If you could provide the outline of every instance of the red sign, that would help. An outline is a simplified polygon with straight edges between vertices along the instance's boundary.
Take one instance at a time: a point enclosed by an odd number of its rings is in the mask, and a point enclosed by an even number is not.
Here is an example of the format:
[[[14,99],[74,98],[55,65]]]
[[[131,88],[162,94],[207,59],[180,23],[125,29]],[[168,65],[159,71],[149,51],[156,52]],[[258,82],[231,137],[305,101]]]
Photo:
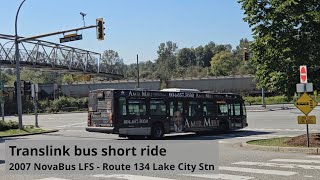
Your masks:
[[[305,65],[301,66],[300,67],[300,83],[307,83],[307,66]]]

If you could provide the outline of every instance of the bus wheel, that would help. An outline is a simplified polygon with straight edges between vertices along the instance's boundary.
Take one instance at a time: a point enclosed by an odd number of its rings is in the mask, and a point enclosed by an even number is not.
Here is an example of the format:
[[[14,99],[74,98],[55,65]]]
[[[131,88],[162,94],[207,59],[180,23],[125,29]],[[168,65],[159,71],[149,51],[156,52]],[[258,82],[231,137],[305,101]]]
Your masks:
[[[164,130],[162,125],[159,123],[155,124],[154,124],[151,131],[152,131],[151,134],[151,138],[154,139],[160,139],[162,138],[164,134]]]
[[[223,123],[222,125],[221,123],[220,129],[224,132],[228,131],[229,130],[228,123]]]

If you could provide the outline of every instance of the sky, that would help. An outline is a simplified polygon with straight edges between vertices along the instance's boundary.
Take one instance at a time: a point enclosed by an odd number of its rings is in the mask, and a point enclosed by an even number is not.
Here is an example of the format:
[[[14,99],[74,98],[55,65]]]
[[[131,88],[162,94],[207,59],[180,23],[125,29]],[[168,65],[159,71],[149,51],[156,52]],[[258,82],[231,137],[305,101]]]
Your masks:
[[[79,31],[78,34],[82,34],[83,40],[63,43],[66,45],[101,53],[106,50],[111,49],[119,53],[120,58],[123,58],[125,64],[136,63],[136,55],[139,54],[139,61],[155,60],[157,57],[157,50],[160,43],[170,41],[177,43],[179,49],[186,47],[196,47],[200,45],[204,45],[211,41],[217,44],[231,44],[234,49],[237,46],[241,38],[246,38],[252,41],[252,33],[247,23],[243,21],[244,14],[240,4],[235,0],[90,0],[26,0],[20,11],[18,21],[18,35],[26,37],[82,27],[83,23],[80,12],[86,13],[85,22],[87,26],[96,24],[96,18],[104,18],[105,22],[105,41],[98,41],[96,38],[96,28]],[[0,9],[0,34],[7,34],[14,35],[14,24],[16,12],[22,0],[1,0]],[[42,39],[57,43],[63,35],[56,35]]]

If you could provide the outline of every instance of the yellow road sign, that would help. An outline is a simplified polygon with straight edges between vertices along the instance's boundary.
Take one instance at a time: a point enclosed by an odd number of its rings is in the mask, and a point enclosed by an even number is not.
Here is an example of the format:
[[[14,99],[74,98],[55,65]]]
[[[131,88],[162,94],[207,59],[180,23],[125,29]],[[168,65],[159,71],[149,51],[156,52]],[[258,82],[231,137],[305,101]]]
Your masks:
[[[295,103],[294,105],[302,112],[306,115],[307,115],[317,106],[317,102],[310,97],[307,93],[304,93]]]
[[[298,116],[298,124],[316,124],[316,116]]]

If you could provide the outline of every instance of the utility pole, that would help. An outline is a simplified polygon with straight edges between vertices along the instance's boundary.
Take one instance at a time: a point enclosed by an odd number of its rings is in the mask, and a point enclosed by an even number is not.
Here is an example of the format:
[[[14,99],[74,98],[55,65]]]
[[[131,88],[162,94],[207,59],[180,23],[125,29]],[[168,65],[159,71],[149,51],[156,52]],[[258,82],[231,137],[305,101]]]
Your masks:
[[[137,88],[140,88],[139,79],[139,66],[138,53],[137,55],[137,84],[138,82]]]

